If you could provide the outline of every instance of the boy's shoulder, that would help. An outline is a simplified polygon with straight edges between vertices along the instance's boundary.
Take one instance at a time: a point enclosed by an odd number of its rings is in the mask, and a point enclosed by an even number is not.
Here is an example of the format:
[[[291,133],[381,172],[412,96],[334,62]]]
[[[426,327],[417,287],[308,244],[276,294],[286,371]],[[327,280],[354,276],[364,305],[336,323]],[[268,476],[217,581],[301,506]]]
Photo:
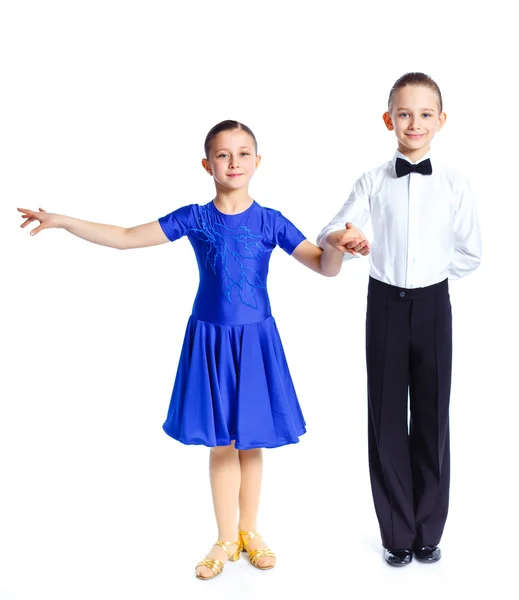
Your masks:
[[[440,183],[441,187],[440,189],[448,189],[458,196],[459,195],[471,190],[471,185],[469,180],[465,173],[449,161],[442,157],[435,154],[430,157],[433,171],[433,177],[432,181],[436,181]]]
[[[433,167],[433,173],[436,172],[444,176],[450,180],[466,181],[467,179],[466,175],[459,169],[451,163],[440,157],[433,156],[431,160]]]
[[[361,187],[366,186],[372,186],[373,183],[381,179],[390,175],[392,171],[393,165],[393,159],[384,163],[365,171],[357,178],[356,185]]]
[[[383,163],[364,172],[363,176],[372,179],[376,179],[381,176],[385,176],[391,173],[393,168],[394,158],[391,159]]]

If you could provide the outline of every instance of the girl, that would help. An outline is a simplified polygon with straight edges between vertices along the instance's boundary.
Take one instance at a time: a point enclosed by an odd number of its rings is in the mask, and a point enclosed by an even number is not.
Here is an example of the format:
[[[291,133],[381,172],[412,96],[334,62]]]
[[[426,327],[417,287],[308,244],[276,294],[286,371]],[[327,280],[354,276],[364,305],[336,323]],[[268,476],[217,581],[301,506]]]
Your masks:
[[[167,434],[185,444],[202,444],[210,447],[210,478],[219,539],[195,569],[198,579],[210,579],[221,573],[226,560],[238,560],[241,550],[246,550],[253,565],[260,569],[271,569],[275,564],[276,557],[256,530],[262,472],[262,448],[296,443],[305,430],[305,422],[296,396],[275,322],[271,314],[266,282],[271,251],[278,245],[304,265],[326,276],[335,276],[341,268],[343,253],[369,248],[364,236],[350,224],[333,238],[335,248],[328,244],[323,251],[310,243],[297,228],[278,211],[262,207],[249,196],[249,182],[260,163],[255,136],[249,128],[235,121],[223,121],[211,129],[206,138],[203,167],[214,180],[216,191],[214,200],[204,205],[195,204],[182,207],[154,222],[127,229],[115,226],[87,222],[57,214],[20,209],[25,227],[36,220],[41,224],[31,232],[31,236],[46,228],[62,228],[90,242],[120,249],[147,247],[188,236],[196,255],[200,273],[200,282],[185,337],[167,418],[163,427]],[[353,251],[345,248],[350,242],[356,242]]]

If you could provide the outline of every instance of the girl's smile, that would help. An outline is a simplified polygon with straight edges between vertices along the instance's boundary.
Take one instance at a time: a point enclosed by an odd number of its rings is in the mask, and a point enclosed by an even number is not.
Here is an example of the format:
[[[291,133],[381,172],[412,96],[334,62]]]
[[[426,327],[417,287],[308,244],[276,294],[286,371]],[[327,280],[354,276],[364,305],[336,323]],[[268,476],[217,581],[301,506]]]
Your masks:
[[[232,194],[235,199],[239,197],[244,201],[249,201],[248,186],[261,159],[256,153],[254,140],[250,134],[241,129],[222,131],[213,137],[207,158],[203,159],[202,163],[206,171],[214,178],[217,194]]]

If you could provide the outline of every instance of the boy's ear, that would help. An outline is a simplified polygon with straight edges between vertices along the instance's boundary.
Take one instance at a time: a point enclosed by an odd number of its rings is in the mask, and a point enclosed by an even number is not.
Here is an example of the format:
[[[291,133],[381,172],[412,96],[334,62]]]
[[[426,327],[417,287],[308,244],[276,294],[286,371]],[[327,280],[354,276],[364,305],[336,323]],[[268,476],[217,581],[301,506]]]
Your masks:
[[[202,158],[202,165],[208,174],[212,176],[212,171],[209,162],[205,157],[203,160]]]
[[[383,119],[387,129],[390,131],[392,131],[394,130],[394,126],[389,112],[386,111],[383,115]]]
[[[444,125],[447,118],[447,116],[445,112],[441,112],[439,116],[439,122],[437,127],[437,131],[439,131],[443,126]]]

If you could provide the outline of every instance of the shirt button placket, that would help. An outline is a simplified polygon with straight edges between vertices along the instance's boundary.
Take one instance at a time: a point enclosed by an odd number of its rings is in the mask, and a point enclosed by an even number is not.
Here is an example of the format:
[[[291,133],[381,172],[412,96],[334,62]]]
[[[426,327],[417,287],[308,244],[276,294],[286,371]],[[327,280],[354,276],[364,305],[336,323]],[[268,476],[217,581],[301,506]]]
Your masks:
[[[408,217],[408,237],[406,274],[406,287],[412,289],[414,286],[415,277],[414,272],[414,260],[411,259],[415,254],[415,234],[417,225],[416,220],[416,213],[417,187],[420,174],[410,174],[409,179]]]

